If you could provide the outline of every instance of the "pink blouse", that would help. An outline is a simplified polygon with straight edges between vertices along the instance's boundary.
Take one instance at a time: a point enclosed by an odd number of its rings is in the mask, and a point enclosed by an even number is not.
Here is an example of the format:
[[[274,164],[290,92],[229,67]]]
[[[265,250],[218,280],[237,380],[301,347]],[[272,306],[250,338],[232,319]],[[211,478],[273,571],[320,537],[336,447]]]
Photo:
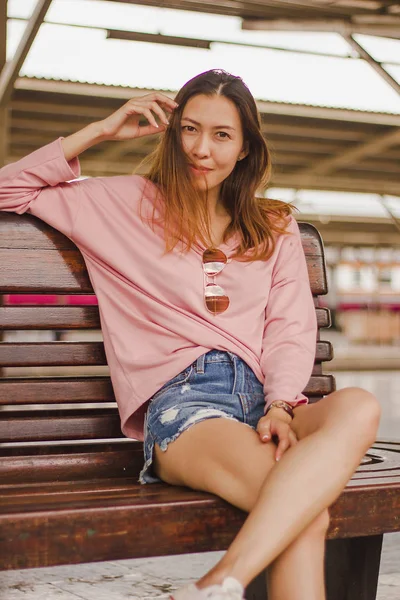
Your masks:
[[[247,363],[263,385],[266,406],[279,398],[295,405],[308,402],[302,392],[310,378],[315,358],[317,325],[316,316],[298,225],[292,216],[288,229],[293,235],[279,235],[274,253],[268,261],[242,262],[231,260],[216,278],[229,297],[230,305],[224,313],[215,316],[206,309],[204,301],[202,255],[204,248],[199,244],[187,253],[181,253],[179,243],[172,252],[163,256],[165,245],[162,229],[154,230],[139,217],[139,201],[143,196],[142,215],[151,216],[156,190],[155,185],[139,175],[92,178],[72,181],[80,176],[79,160],[65,161],[60,138],[0,170],[0,210],[33,214],[70,238],[82,253],[98,301],[104,345],[114,391],[120,414],[123,434],[143,441],[143,421],[146,401],[165,383],[187,367],[201,355],[214,348],[235,353]],[[236,235],[219,246],[229,258],[233,253]]]

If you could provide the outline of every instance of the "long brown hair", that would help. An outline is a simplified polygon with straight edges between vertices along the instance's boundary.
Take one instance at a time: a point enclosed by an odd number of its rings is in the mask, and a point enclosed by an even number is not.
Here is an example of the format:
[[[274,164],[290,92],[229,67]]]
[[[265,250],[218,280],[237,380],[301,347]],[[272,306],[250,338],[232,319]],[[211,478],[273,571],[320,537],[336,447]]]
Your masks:
[[[248,155],[238,162],[231,173],[222,183],[220,191],[220,201],[232,219],[224,234],[224,242],[238,231],[240,244],[235,248],[236,252],[232,257],[246,261],[267,260],[274,251],[277,234],[284,233],[293,208],[292,204],[255,196],[257,192],[265,193],[271,175],[271,157],[265,140],[261,132],[261,120],[254,98],[242,79],[221,69],[214,69],[200,74],[188,81],[179,91],[174,99],[179,105],[169,117],[170,123],[165,132],[161,134],[156,148],[137,168],[150,161],[150,169],[142,176],[155,184],[162,196],[162,208],[166,253],[172,250],[178,242],[186,243],[186,250],[190,250],[197,238],[206,246],[211,246],[208,203],[204,201],[204,196],[193,184],[181,138],[181,120],[184,108],[191,97],[201,94],[209,96],[220,95],[230,99],[235,105],[239,113],[243,132],[243,147],[248,149]],[[156,223],[154,207],[151,223]]]

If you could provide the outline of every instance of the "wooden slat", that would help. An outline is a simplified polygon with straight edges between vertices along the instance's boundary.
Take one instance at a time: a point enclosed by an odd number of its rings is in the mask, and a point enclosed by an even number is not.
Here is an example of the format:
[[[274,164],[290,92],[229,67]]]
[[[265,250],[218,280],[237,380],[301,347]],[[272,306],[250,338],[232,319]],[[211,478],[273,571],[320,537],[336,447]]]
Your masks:
[[[0,262],[2,266],[2,273],[0,287],[0,293],[4,294],[15,293],[46,293],[63,294],[82,293],[89,294],[94,292],[81,255],[78,250],[64,250],[60,252],[37,249],[5,250],[0,249]]]
[[[55,252],[38,249],[4,250],[0,249],[0,262],[4,265],[0,286],[0,294],[21,293],[37,293],[72,294],[76,293],[89,294],[94,292],[81,255],[78,250],[65,250]],[[322,257],[306,255],[311,288],[314,295],[322,295],[327,293],[326,285],[323,274],[324,266]],[[305,242],[305,249],[312,243]]]
[[[114,402],[115,398],[110,377],[102,377],[84,377],[80,378],[72,377],[62,377],[54,378],[50,377],[28,378],[11,378],[0,381],[0,405],[22,405],[39,404],[80,403],[93,402],[97,403],[108,402]]]
[[[68,306],[57,305],[51,306],[26,306],[10,305],[0,307],[0,319],[1,327],[5,330],[50,330],[57,329],[61,330],[74,329],[100,329],[100,319],[98,306],[94,305],[88,306],[78,306],[80,305]],[[322,322],[326,322],[327,316],[322,314],[319,318]],[[325,328],[328,325],[320,325]]]
[[[85,494],[89,492],[100,495],[109,492],[122,491],[126,492],[132,489],[132,484],[138,483],[138,476],[126,475],[121,477],[106,477],[103,479],[98,478],[94,479],[86,478],[81,481],[57,481],[53,480],[45,485],[38,485],[39,482],[25,483],[17,482],[11,485],[0,484],[0,506],[4,508],[8,504],[14,504],[17,499],[17,503],[26,504],[32,501],[34,497],[40,499],[45,493],[48,498],[69,492]]]
[[[136,485],[135,477],[125,477],[127,478],[101,481],[97,480],[96,490],[90,480],[74,485],[60,484],[58,483],[26,486],[25,490],[19,487],[15,492],[10,488],[2,492],[0,499],[0,515],[7,511],[10,515],[21,512],[25,509],[31,507],[33,502],[37,512],[59,509],[60,510],[80,508],[84,502],[93,508],[100,505],[109,507],[119,503],[134,501],[137,507],[144,504],[158,503],[159,499],[159,491],[150,485],[150,493],[142,493],[141,485]],[[400,493],[400,468],[398,464],[397,474],[392,476],[392,485],[390,489]],[[178,500],[182,494],[177,485],[172,487],[172,491],[168,497],[169,501]],[[352,479],[346,487],[348,492],[355,493],[359,487],[353,485]]]
[[[65,250],[72,251],[76,250],[75,244],[67,237],[37,217],[27,213],[21,215],[11,212],[3,212],[0,215],[0,250],[9,251],[11,256],[13,250],[46,250],[56,254]]]
[[[26,306],[10,305],[8,306],[0,306],[0,322],[3,330],[41,330],[66,329],[100,329],[100,320],[98,307],[96,305],[88,306],[64,306],[60,305],[44,306]],[[318,326],[320,328],[326,328],[331,326],[329,309],[316,307],[316,311]]]
[[[141,442],[124,439],[107,442],[75,443],[59,442],[52,444],[39,443],[3,445],[0,449],[0,489],[22,487],[30,485],[34,487],[41,483],[52,483],[57,486],[60,482],[82,482],[86,480],[137,477],[144,463],[143,448]],[[358,487],[367,485],[380,478],[387,477],[397,481],[400,476],[400,442],[377,441],[369,450],[347,487]]]
[[[327,374],[322,375],[315,375],[311,376],[309,381],[306,387],[303,391],[305,395],[310,397],[317,396],[324,396],[329,394],[336,390],[336,386],[334,376]]]
[[[102,408],[94,407],[89,409],[86,404],[81,409],[78,405],[75,409],[67,409],[55,406],[53,410],[46,410],[42,408],[26,410],[8,410],[2,414],[2,418],[0,422],[0,442],[27,441],[42,441],[117,438],[122,436],[117,408]],[[317,376],[310,379],[309,383],[304,391],[310,398],[317,397],[328,394],[335,389],[333,376]],[[41,398],[32,396],[37,404]]]
[[[32,342],[28,343],[18,342],[4,342],[0,344],[0,366],[57,366],[100,365],[107,365],[103,342]],[[333,352],[331,343],[327,341],[317,342],[316,357],[316,362],[330,361],[333,357]]]
[[[28,343],[18,342],[6,342],[0,344],[0,366],[58,366],[99,365],[107,365],[103,342],[32,342]]]
[[[331,317],[330,310],[327,308],[316,308],[316,312],[317,318],[318,328],[327,328],[331,327]]]
[[[16,441],[42,441],[65,440],[98,439],[109,439],[122,437],[119,415],[117,409],[104,409],[65,410],[49,411],[9,411],[3,412],[0,424],[0,443]]]
[[[29,214],[18,215],[14,213],[1,212],[0,217],[0,264],[2,264],[2,275],[0,287],[0,293],[57,293],[61,294],[74,293],[93,293],[93,289],[81,254],[71,240],[39,219]],[[318,232],[313,226],[307,223],[299,223],[302,236],[302,241],[309,271],[311,289],[315,295],[327,294],[327,285],[322,242]]]
[[[4,405],[63,404],[95,403],[114,402],[115,398],[110,377],[84,377],[80,378],[64,377],[53,378],[49,377],[40,377],[38,378],[11,378],[0,381],[0,406]],[[311,376],[304,392],[307,395],[325,395],[331,393],[335,388],[333,375],[318,375]]]
[[[302,222],[298,222],[301,234],[302,243],[307,263],[311,289],[314,295],[323,295],[327,294],[327,278],[322,239],[317,229],[311,224]]]
[[[55,482],[83,481],[106,478],[110,479],[128,476],[137,476],[144,462],[142,443],[133,441],[120,440],[111,442],[98,442],[73,444],[58,441],[55,445],[32,444],[4,446],[0,447],[0,489],[6,486],[12,486]]]

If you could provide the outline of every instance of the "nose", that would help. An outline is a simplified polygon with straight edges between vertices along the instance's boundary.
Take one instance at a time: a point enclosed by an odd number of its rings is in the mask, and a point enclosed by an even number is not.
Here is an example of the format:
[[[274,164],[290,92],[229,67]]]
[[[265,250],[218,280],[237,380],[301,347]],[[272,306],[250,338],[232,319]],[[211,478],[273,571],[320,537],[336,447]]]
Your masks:
[[[205,133],[201,133],[203,134],[197,135],[192,148],[192,153],[196,156],[200,158],[204,158],[210,156],[210,145],[208,137]]]

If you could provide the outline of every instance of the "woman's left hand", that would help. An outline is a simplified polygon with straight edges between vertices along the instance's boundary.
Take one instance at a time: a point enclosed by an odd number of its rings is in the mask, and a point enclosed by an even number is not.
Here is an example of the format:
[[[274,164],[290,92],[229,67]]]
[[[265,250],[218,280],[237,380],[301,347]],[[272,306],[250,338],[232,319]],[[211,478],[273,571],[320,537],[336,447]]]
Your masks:
[[[278,444],[275,457],[278,462],[286,450],[298,443],[297,437],[290,425],[291,425],[292,418],[281,408],[273,408],[263,417],[258,421],[257,428],[261,441],[265,443],[270,442],[274,437],[278,439]]]

